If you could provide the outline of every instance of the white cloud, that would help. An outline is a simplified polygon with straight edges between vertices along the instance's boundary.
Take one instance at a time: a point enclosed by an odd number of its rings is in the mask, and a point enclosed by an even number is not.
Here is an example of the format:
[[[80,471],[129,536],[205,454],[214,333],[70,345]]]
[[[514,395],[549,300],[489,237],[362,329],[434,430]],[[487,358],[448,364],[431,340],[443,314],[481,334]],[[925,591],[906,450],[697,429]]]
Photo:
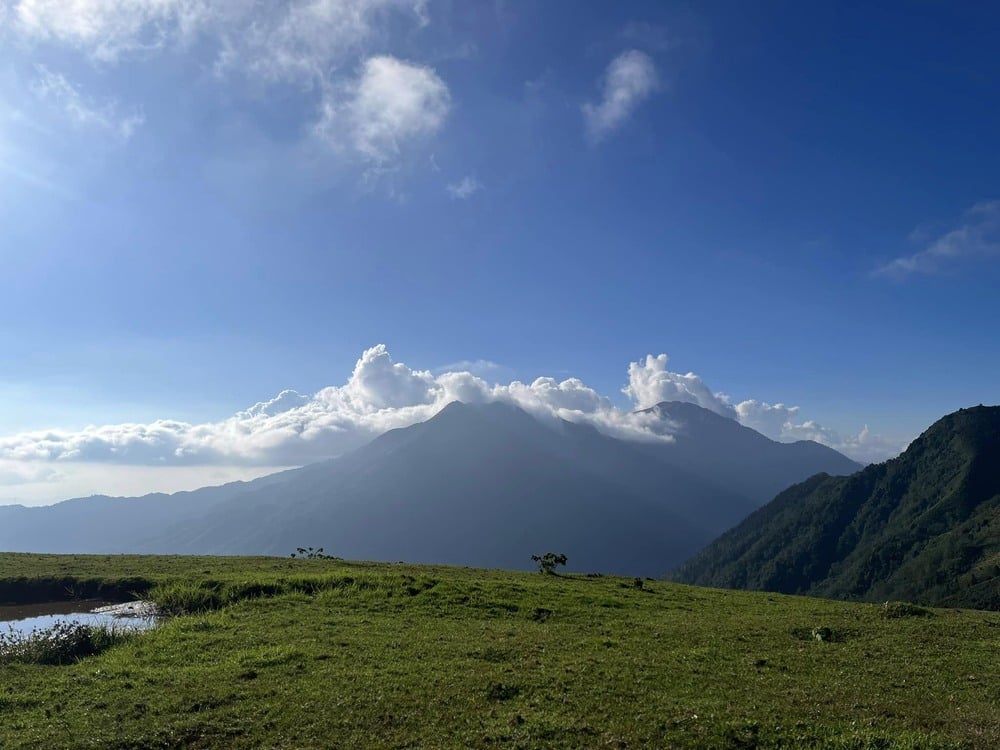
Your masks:
[[[735,407],[740,422],[773,439],[786,442],[797,440],[811,440],[828,446],[862,462],[880,462],[893,457],[904,449],[905,445],[871,433],[867,424],[857,434],[845,436],[812,420],[799,421],[800,408],[796,406],[790,407],[780,403],[770,404],[751,399],[739,403]]]
[[[264,402],[259,402],[245,411],[236,413],[238,417],[252,418],[259,416],[265,416],[272,417],[308,403],[309,397],[298,393],[293,390],[287,389],[282,391],[274,398]]]
[[[364,352],[358,361],[347,385],[337,392],[346,396],[357,411],[369,413],[388,408],[399,408],[430,404],[435,401],[440,386],[430,372],[413,370],[402,363],[394,363],[384,345],[379,345]]]
[[[980,202],[967,211],[958,226],[931,241],[919,252],[897,258],[877,269],[873,274],[898,279],[905,278],[915,274],[933,274],[944,270],[966,259],[978,259],[1000,256],[1000,200]]]
[[[470,372],[452,371],[436,374],[394,362],[384,344],[365,350],[344,386],[329,386],[308,397],[286,390],[273,399],[259,403],[218,423],[193,424],[172,420],[87,427],[78,431],[49,430],[0,438],[0,460],[60,462],[106,462],[129,465],[297,465],[333,456],[355,447],[388,430],[426,420],[451,401],[478,402],[501,400],[516,404],[536,414],[591,421],[614,433],[656,439],[641,426],[647,418],[614,408],[610,401],[577,379],[539,378],[529,384],[515,381],[505,385],[492,385]]]
[[[475,178],[471,176],[467,176],[456,182],[448,184],[446,187],[448,193],[455,199],[467,199],[484,188],[482,184]]]
[[[426,0],[278,0],[254,3],[233,0],[0,0],[11,16],[11,29],[18,39],[26,44],[52,45],[75,50],[102,66],[130,64],[167,50],[195,46],[209,55],[218,78],[241,78],[255,85],[255,96],[265,95],[271,85],[291,86],[306,97],[314,97],[316,111],[302,118],[304,135],[311,134],[338,153],[361,158],[368,166],[385,169],[401,156],[407,145],[436,133],[445,121],[452,100],[447,86],[433,69],[385,54],[368,56],[367,49],[386,46],[388,33],[400,18],[416,29],[427,24]],[[60,74],[41,69],[37,90],[58,103],[79,124],[97,125],[127,138],[142,121],[142,115],[117,116],[115,104],[98,105],[88,100]]]
[[[649,55],[637,50],[627,50],[612,60],[604,74],[602,98],[598,103],[587,103],[582,106],[587,132],[592,141],[599,142],[625,123],[641,103],[652,95],[659,88],[659,79],[655,65]]]
[[[775,439],[780,439],[788,428],[797,419],[800,408],[796,406],[787,406],[781,403],[772,404],[751,399],[737,404],[735,408],[740,422],[745,425]]]
[[[153,53],[173,45],[186,44],[201,36],[218,47],[217,71],[236,72],[272,80],[307,80],[327,73],[330,67],[376,34],[378,20],[392,10],[410,16],[419,26],[427,23],[425,0],[285,0],[252,3],[241,0],[16,0],[10,4],[14,28],[22,38],[36,42],[56,43],[75,49],[102,63],[115,63],[124,58]]]
[[[489,373],[495,375],[500,372],[508,370],[505,367],[491,360],[485,359],[477,359],[473,360],[463,360],[440,366],[433,371],[437,373],[456,372],[469,373],[482,377],[486,377]]]
[[[644,363],[634,362],[629,365],[629,384],[621,391],[633,400],[640,409],[648,408],[664,401],[681,401],[693,403],[727,417],[736,418],[736,413],[726,395],[713,393],[705,384],[699,376],[693,373],[682,374],[671,372],[666,369],[668,358],[665,353],[657,356],[647,355]]]
[[[55,430],[28,432],[0,438],[0,472],[22,492],[31,493],[30,482],[55,482],[53,475],[37,474],[39,466],[84,476],[84,466],[103,465],[130,467],[219,467],[246,477],[256,468],[300,465],[330,457],[357,447],[388,430],[424,421],[453,400],[474,403],[504,400],[540,417],[589,423],[609,434],[630,439],[671,441],[673,437],[657,415],[637,411],[666,399],[688,401],[736,419],[779,440],[814,439],[862,460],[883,460],[902,449],[864,431],[846,438],[812,421],[800,421],[798,408],[749,400],[732,407],[726,395],[713,393],[697,374],[668,372],[666,355],[651,356],[629,365],[629,384],[624,390],[636,408],[621,408],[579,379],[540,377],[529,383],[518,381],[492,385],[463,367],[436,373],[394,362],[384,344],[364,351],[344,385],[327,387],[309,396],[287,390],[219,422],[195,424],[173,420],[93,426],[78,431]]]
[[[41,42],[55,42],[76,49],[101,62],[114,62],[126,54],[159,49],[173,39],[191,32],[202,25],[211,16],[209,0],[19,0],[12,4],[13,27],[25,38]]]
[[[128,140],[145,120],[140,112],[129,115],[119,115],[117,103],[112,101],[99,104],[85,96],[62,75],[51,71],[40,65],[36,67],[37,77],[30,87],[34,94],[40,99],[59,109],[78,128],[93,128],[114,134],[124,140]]]
[[[445,84],[431,68],[413,64],[388,56],[378,56],[366,59],[357,79],[343,86],[339,94],[332,90],[325,92],[321,104],[320,117],[314,128],[315,134],[324,142],[336,149],[342,148],[346,142],[353,150],[372,164],[380,165],[397,160],[407,144],[433,134],[441,128],[450,108],[450,92]]]
[[[327,79],[332,69],[345,59],[360,52],[364,44],[377,35],[378,23],[390,13],[402,14],[419,27],[428,23],[424,0],[299,0],[252,8],[252,15],[244,3],[239,11],[226,13],[214,23],[223,47],[216,68],[221,73],[234,72],[273,81],[296,81],[309,83]]]

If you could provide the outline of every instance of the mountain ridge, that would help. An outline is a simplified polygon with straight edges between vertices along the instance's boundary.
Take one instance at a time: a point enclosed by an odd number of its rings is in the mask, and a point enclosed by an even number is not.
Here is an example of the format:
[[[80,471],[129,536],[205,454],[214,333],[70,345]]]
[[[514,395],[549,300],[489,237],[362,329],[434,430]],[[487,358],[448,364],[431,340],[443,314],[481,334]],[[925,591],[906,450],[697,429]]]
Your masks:
[[[978,406],[948,414],[915,439],[900,457],[868,467],[849,477],[816,476],[789,488],[675,570],[671,577],[680,582],[728,588],[741,588],[865,600],[904,599],[929,604],[1000,608],[1000,406]]]
[[[568,553],[573,564],[590,571],[660,575],[769,499],[766,482],[792,483],[820,469],[853,470],[857,465],[833,451],[803,463],[794,447],[779,444],[734,422],[693,428],[673,441],[634,441],[615,438],[589,425],[554,419],[539,419],[513,405],[496,402],[473,404],[454,402],[427,421],[385,433],[364,446],[340,457],[249,482],[142,500],[73,501],[46,508],[25,508],[15,525],[5,522],[13,515],[0,507],[0,547],[11,551],[245,554],[285,554],[302,545],[320,546],[345,557],[524,568],[531,554],[552,550]],[[779,466],[763,484],[750,468],[761,450]],[[754,448],[718,450],[720,429]],[[684,427],[676,412],[664,429]],[[701,407],[690,406],[688,420],[698,419]]]

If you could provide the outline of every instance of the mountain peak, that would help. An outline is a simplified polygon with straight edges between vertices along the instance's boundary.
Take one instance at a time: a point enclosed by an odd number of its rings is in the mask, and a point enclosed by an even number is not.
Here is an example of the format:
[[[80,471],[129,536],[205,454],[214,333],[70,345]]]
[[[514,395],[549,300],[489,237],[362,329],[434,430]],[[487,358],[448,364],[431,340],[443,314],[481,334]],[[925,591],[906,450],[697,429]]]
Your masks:
[[[736,422],[735,418],[726,416],[700,405],[684,401],[662,401],[652,407],[640,411],[637,413],[655,413],[665,418],[687,421],[698,420],[706,423],[710,423],[722,421],[731,423]]]

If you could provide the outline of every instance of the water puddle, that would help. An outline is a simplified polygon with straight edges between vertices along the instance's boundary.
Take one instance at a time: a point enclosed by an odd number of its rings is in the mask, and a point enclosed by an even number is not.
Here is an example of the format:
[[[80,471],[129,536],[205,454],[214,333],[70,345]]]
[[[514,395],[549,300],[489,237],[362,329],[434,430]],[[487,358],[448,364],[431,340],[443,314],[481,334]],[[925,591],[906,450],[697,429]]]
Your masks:
[[[34,630],[46,630],[58,622],[78,622],[82,624],[139,630],[149,629],[157,624],[159,620],[154,607],[147,602],[114,603],[100,600],[81,600],[65,602],[51,602],[39,604],[0,606],[0,633],[8,633],[12,630],[20,634],[29,634]]]

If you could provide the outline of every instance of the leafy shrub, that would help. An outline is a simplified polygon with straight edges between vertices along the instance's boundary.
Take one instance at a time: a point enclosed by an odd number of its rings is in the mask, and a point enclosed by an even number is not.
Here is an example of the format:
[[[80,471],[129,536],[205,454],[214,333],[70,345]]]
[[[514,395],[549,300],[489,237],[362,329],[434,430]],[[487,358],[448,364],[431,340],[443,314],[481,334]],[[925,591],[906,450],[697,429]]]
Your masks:
[[[83,657],[95,655],[115,645],[124,642],[134,635],[129,629],[86,625],[76,621],[59,621],[47,629],[35,629],[26,634],[11,629],[6,633],[0,633],[0,664],[11,663],[58,665],[72,663]]]
[[[567,558],[565,554],[560,554],[548,552],[543,555],[532,555],[531,560],[537,563],[539,568],[540,573],[555,574],[557,566],[565,566],[567,563]]]

